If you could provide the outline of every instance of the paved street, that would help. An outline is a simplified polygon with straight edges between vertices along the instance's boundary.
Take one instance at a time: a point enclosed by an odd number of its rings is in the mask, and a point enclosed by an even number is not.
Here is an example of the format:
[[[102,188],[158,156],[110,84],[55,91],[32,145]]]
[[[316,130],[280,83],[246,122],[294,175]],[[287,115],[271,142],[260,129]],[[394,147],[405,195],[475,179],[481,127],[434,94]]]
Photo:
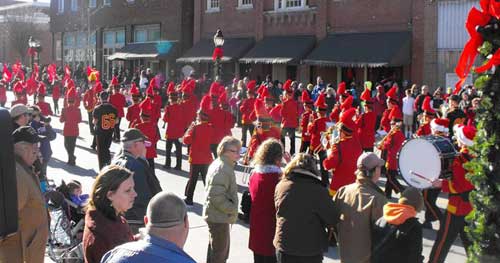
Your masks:
[[[87,123],[87,115],[82,105],[82,114],[84,121],[80,126],[80,136],[77,141],[76,156],[77,168],[66,165],[67,157],[63,143],[62,126],[57,117],[52,117],[52,124],[59,135],[51,144],[54,153],[48,167],[48,177],[58,184],[63,180],[77,179],[83,184],[84,193],[90,192],[94,178],[98,171],[97,155],[90,147],[92,140]],[[189,209],[190,233],[184,250],[198,262],[205,262],[208,239],[208,227],[201,217],[202,209],[201,202],[204,196],[203,185],[201,181],[197,185],[194,198],[195,205]],[[159,156],[156,160],[156,173],[163,189],[175,193],[182,198],[188,175],[188,164],[186,156],[186,147],[183,151],[182,172],[164,170],[162,166],[165,160],[165,140],[158,142]],[[248,247],[248,226],[241,221],[232,226],[231,237],[231,250],[228,262],[246,263],[253,262],[253,256]],[[449,253],[447,262],[457,263],[466,261],[465,252],[460,242],[458,240]],[[435,231],[424,230],[424,257],[428,257],[435,235]],[[324,262],[340,262],[337,250],[332,248],[326,253]],[[244,174],[240,170],[236,173],[240,197],[246,186],[244,182]],[[118,153],[120,144],[113,143],[111,149],[112,153]],[[240,139],[240,128],[233,128],[233,134]],[[439,198],[439,206],[444,208],[446,203],[444,198]],[[122,130],[127,127],[128,123],[124,120],[121,124]],[[9,106],[13,94],[9,92]],[[423,219],[423,212],[418,216]],[[160,130],[164,137],[164,129]],[[433,228],[439,228],[436,223]],[[46,262],[52,262],[47,257]],[[46,101],[53,101],[50,97]],[[60,100],[60,108],[63,100]]]

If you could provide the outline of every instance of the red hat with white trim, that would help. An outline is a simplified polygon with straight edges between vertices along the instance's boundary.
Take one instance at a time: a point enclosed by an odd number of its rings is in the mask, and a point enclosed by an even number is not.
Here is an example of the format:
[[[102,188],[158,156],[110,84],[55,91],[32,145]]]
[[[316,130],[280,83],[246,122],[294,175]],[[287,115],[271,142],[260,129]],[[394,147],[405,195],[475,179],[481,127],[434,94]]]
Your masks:
[[[477,131],[475,127],[470,125],[465,126],[461,124],[458,124],[454,126],[454,130],[456,135],[457,141],[467,146],[472,146],[474,143],[474,139],[476,135]]]
[[[436,118],[431,121],[430,125],[433,132],[440,132],[448,134],[449,132],[449,123],[450,123],[449,119],[445,118]]]

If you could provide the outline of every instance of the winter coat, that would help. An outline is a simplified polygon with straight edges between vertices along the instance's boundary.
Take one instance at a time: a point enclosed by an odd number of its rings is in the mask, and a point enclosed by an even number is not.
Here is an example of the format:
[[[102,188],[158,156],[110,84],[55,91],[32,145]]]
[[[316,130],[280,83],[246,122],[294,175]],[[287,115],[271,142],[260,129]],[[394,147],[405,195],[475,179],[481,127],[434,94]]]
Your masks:
[[[70,105],[70,106],[63,108],[61,112],[60,121],[62,123],[64,123],[63,134],[63,136],[71,137],[75,137],[79,136],[79,124],[82,120],[80,109],[73,105]]]
[[[221,156],[213,161],[209,168],[206,176],[205,197],[202,216],[206,222],[215,223],[225,223],[232,224],[236,222],[238,211],[238,203],[237,187],[234,169],[235,164],[223,156]]]
[[[187,131],[183,139],[183,143],[191,146],[189,149],[189,162],[192,164],[210,164],[213,160],[210,144],[214,144],[214,136],[215,132],[212,124],[207,122],[203,122],[195,125]]]
[[[340,211],[340,221],[337,226],[338,236],[337,235],[341,262],[354,263],[370,262],[371,258],[371,230],[376,221],[383,215],[383,206],[388,202],[382,190],[368,178],[358,176],[355,183],[340,188],[334,197],[334,202]]]
[[[32,172],[32,168],[24,163],[20,158],[16,156],[17,201],[18,213],[18,232],[0,241],[0,262],[4,262],[15,263],[19,262],[44,263],[45,250],[48,234],[48,218],[45,201],[40,189],[40,185],[38,177]]]
[[[290,172],[290,174],[279,182],[276,187],[274,198],[276,210],[276,230],[273,243],[277,250],[286,254],[300,256],[311,256],[322,255],[328,248],[328,237],[326,228],[337,224],[339,216],[337,207],[332,201],[327,189],[322,185],[320,176],[304,169],[296,168]]]
[[[260,255],[269,256],[275,255],[275,251],[273,243],[276,225],[276,211],[274,203],[274,195],[276,186],[280,180],[281,170],[278,166],[272,165],[257,165],[251,173],[249,183],[249,190],[252,202],[251,204],[250,223],[249,248],[255,253]]]
[[[299,123],[298,124],[299,112],[299,105],[297,101],[293,99],[288,99],[283,102],[283,105],[281,109],[282,123],[282,127],[285,128],[297,128]]]

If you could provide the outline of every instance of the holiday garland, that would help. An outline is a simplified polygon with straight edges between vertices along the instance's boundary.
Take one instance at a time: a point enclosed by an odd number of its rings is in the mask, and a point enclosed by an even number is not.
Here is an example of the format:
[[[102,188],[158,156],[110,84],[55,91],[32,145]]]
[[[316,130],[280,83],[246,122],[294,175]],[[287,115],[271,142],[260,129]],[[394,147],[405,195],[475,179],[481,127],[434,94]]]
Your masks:
[[[484,57],[485,63],[474,70],[477,74],[475,85],[481,95],[481,102],[475,116],[478,130],[473,148],[471,146],[471,151],[475,157],[464,166],[469,172],[466,177],[476,186],[469,196],[475,210],[467,218],[468,223],[466,231],[472,243],[468,251],[468,262],[500,262],[500,68],[500,1],[494,0],[480,0],[481,10],[472,8],[467,19],[466,26],[471,38],[466,45],[457,66],[456,71],[460,79],[455,91],[459,92],[464,80],[471,68],[477,53]]]

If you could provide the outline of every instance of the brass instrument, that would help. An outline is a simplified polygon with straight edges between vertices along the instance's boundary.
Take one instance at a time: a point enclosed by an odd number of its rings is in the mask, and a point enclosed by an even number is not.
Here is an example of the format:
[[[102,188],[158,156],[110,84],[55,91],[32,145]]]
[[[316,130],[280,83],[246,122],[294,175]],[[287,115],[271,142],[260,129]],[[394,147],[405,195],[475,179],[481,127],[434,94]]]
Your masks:
[[[395,126],[391,128],[391,129],[380,141],[376,143],[376,147],[380,150],[385,150],[383,145],[388,138],[395,133],[400,130],[400,126],[399,125],[395,125]]]
[[[338,143],[340,140],[340,123],[335,124],[331,123],[327,125],[327,129],[325,132],[321,132],[321,140],[320,138],[321,143],[325,149],[327,149],[328,145],[332,145]]]

